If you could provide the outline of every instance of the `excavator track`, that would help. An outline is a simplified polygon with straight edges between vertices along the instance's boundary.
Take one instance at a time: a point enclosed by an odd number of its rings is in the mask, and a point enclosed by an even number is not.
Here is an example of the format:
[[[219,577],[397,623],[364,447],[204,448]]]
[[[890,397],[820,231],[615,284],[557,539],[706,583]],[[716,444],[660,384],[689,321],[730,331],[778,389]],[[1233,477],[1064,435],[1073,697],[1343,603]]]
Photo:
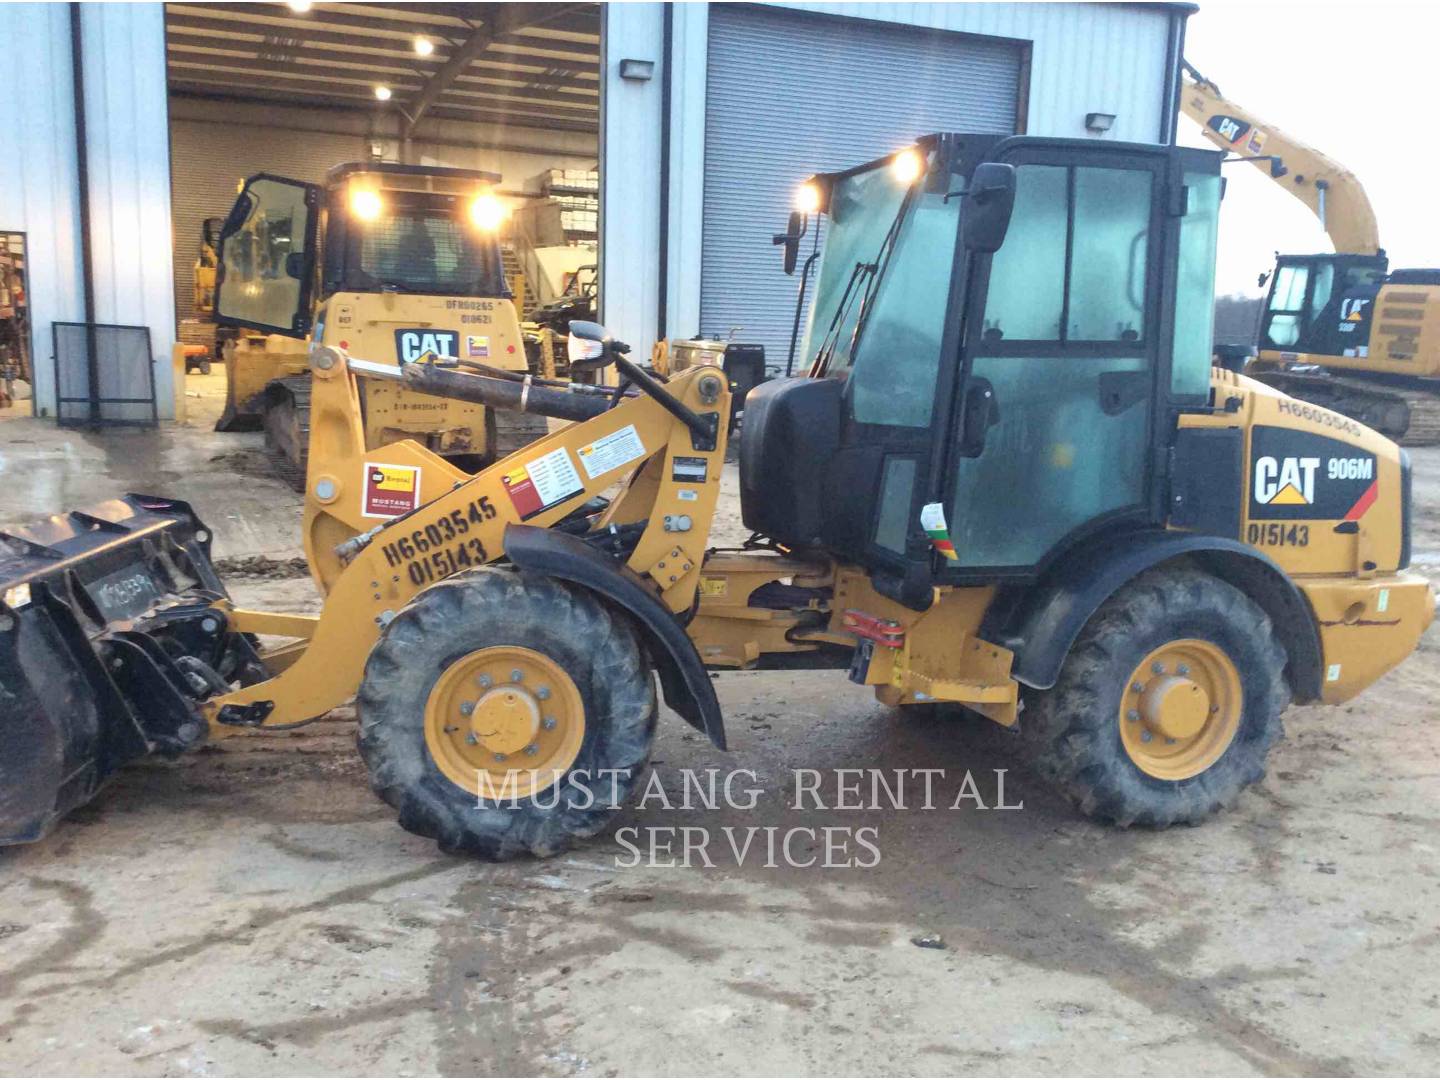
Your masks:
[[[303,375],[277,380],[266,387],[263,420],[266,448],[274,463],[279,476],[296,491],[304,492],[308,460],[311,388],[309,375]]]
[[[1348,378],[1328,372],[1262,369],[1246,373],[1258,380],[1291,396],[1348,416],[1407,446],[1440,444],[1440,389],[1412,386],[1387,385],[1364,379]]]

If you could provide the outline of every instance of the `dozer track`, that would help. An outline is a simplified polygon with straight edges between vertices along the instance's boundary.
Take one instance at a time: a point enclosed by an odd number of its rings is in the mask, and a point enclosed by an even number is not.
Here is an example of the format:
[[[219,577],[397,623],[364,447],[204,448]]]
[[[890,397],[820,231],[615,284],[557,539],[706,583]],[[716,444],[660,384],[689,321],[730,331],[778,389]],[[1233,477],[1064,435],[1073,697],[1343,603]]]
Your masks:
[[[266,387],[263,420],[266,447],[281,478],[297,492],[304,492],[308,462],[311,388],[310,376],[306,374],[277,380]]]

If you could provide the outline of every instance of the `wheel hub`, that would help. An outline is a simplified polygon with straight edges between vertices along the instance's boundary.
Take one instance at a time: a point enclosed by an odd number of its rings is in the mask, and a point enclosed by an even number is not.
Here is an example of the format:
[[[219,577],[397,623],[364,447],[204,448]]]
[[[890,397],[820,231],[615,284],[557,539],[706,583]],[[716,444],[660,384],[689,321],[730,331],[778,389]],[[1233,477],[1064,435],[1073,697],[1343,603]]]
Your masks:
[[[1191,778],[1213,765],[1227,749],[1238,730],[1243,712],[1243,691],[1236,665],[1219,646],[1201,639],[1179,639],[1153,650],[1134,668],[1121,699],[1119,722],[1122,742],[1133,763],[1149,776],[1172,781]]]
[[[471,718],[470,729],[484,747],[497,753],[508,754],[519,752],[529,745],[540,730],[541,718],[539,703],[531,692],[519,687],[507,687],[488,690],[478,701]]]
[[[446,667],[432,689],[425,706],[425,740],[431,758],[446,777],[469,792],[501,798],[530,796],[550,788],[574,763],[585,735],[584,709],[577,686],[557,661],[536,651],[517,646],[492,646],[461,656]]]

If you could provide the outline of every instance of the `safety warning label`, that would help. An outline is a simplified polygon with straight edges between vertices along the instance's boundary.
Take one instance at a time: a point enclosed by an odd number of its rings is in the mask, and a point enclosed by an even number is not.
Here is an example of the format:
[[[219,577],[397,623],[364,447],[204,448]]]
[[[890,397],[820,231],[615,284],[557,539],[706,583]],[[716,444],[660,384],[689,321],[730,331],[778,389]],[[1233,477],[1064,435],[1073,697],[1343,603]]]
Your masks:
[[[413,511],[420,504],[420,471],[419,467],[366,462],[364,468],[362,515],[368,518],[394,518]]]
[[[644,456],[646,451],[634,425],[627,426],[580,448],[578,452],[579,459],[588,477],[593,479],[602,474],[621,467]]]
[[[583,485],[566,450],[562,447],[508,472],[501,479],[515,509],[523,521],[582,491]]]

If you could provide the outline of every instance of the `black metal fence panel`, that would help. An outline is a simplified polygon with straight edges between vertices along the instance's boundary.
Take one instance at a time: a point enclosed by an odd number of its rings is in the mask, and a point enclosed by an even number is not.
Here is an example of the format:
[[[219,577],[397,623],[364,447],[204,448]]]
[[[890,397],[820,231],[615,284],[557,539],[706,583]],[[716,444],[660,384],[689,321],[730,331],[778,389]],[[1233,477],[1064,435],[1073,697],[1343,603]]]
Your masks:
[[[53,324],[56,386],[56,417],[60,426],[127,425],[153,426],[159,423],[149,327],[57,322]]]

